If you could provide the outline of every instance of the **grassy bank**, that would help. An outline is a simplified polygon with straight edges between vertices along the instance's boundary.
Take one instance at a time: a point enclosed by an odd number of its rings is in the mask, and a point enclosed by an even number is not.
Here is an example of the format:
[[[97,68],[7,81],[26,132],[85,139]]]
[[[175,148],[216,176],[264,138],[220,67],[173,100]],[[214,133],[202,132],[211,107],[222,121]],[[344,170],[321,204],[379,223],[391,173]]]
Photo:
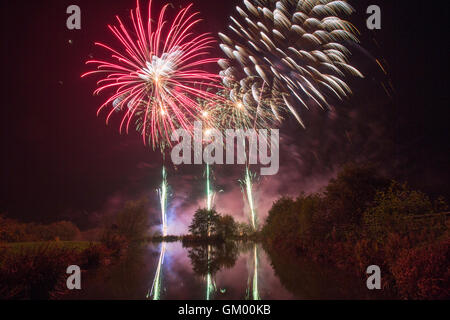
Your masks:
[[[82,251],[90,247],[91,245],[98,244],[98,242],[82,241],[38,241],[34,242],[22,242],[6,243],[0,244],[0,249],[7,249],[15,251],[18,251],[29,248],[34,248],[42,246],[48,246],[53,248],[68,249],[73,249],[78,251]]]
[[[68,293],[66,282],[67,277],[66,270],[69,265],[78,265],[83,271],[90,270],[110,261],[114,256],[115,252],[107,248],[104,244],[100,243],[77,241],[54,241],[50,242],[29,242],[2,244],[0,248],[0,299],[56,299],[63,295]]]

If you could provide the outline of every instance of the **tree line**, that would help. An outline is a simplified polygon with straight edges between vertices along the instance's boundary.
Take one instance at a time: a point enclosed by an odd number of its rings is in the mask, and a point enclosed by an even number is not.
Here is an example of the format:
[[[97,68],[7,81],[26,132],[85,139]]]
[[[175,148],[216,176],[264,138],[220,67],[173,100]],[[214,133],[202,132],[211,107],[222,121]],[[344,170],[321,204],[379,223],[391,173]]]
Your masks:
[[[338,174],[321,192],[310,194],[300,194],[297,198],[282,197],[276,201],[269,212],[262,230],[262,238],[268,251],[275,253],[283,252],[308,257],[318,262],[330,264],[364,277],[367,266],[374,264],[380,266],[383,271],[383,287],[402,298],[422,299],[427,298],[449,298],[450,276],[448,265],[450,258],[450,242],[448,207],[443,198],[431,200],[429,196],[402,183],[385,178],[371,165],[347,165]]]

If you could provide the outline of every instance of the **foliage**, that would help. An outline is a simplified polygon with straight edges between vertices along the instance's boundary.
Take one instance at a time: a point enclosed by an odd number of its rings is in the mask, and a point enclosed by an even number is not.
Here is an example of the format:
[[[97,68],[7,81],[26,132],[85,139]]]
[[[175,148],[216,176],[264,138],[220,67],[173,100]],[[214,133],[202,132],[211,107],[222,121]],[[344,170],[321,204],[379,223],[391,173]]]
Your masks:
[[[148,200],[144,198],[140,200],[134,201],[130,201],[126,202],[122,210],[118,212],[117,216],[115,218],[115,222],[113,227],[117,232],[120,235],[124,237],[129,240],[140,240],[144,238],[149,229],[150,225],[149,219]]]
[[[192,221],[189,227],[189,232],[193,235],[199,237],[208,237],[217,235],[218,231],[218,225],[220,220],[220,216],[215,209],[210,210],[206,209],[199,209],[195,213]]]
[[[237,225],[234,219],[231,215],[226,215],[224,216],[220,216],[217,222],[217,235],[223,239],[230,239],[236,236],[237,234]]]
[[[238,236],[241,237],[247,237],[251,236],[254,232],[253,228],[252,227],[249,223],[241,222],[242,223],[237,222],[236,225],[236,231]]]
[[[450,240],[448,238],[440,242],[402,251],[394,263],[391,269],[394,276],[401,297],[408,299],[448,299],[450,296],[450,270],[448,264],[450,260]]]
[[[97,267],[102,263],[103,259],[112,253],[103,245],[98,243],[76,242],[64,242],[38,242],[16,243],[0,248],[0,299],[44,299],[57,298],[62,295],[68,293],[66,282],[67,277],[66,270],[68,266],[73,264],[78,265],[83,269],[89,269]]]
[[[110,254],[110,251],[102,244],[93,244],[91,243],[89,247],[84,250],[80,253],[81,261],[83,261],[82,268],[88,269],[99,266],[101,263],[102,259],[103,259]]]
[[[112,230],[110,229],[105,231],[102,237],[101,242],[104,246],[110,250],[114,255],[119,255],[122,249],[128,246],[128,242],[126,238],[122,235],[118,234],[116,230]]]
[[[332,179],[326,187],[324,193],[326,205],[326,212],[331,223],[336,224],[360,224],[363,212],[371,205],[377,191],[388,186],[388,180],[379,175],[374,167],[370,165],[360,165],[350,164],[345,166],[338,174],[336,179]]]
[[[297,247],[302,243],[302,239],[304,239],[311,234],[311,231],[314,215],[322,205],[322,200],[319,195],[307,195],[303,194],[295,199],[283,197],[276,201],[270,211],[263,227],[262,232],[266,239],[268,241],[277,246],[283,246],[295,243]]]
[[[412,190],[405,184],[400,184],[397,182],[393,181],[387,190],[379,190],[376,195],[373,206],[367,209],[363,216],[364,223],[371,235],[379,241],[383,241],[389,233],[407,234],[414,226],[414,221],[423,216],[433,213],[433,206],[431,201],[428,196],[421,192]],[[428,227],[433,227],[429,223],[425,223],[421,220],[421,228]],[[434,222],[428,219],[426,222]]]
[[[188,246],[188,256],[190,259],[193,267],[193,271],[198,275],[204,276],[208,274],[213,275],[223,268],[231,268],[235,265],[239,252],[235,241],[228,241],[226,242],[217,243],[213,245],[207,244],[189,246],[185,243],[182,243],[184,247]]]
[[[57,248],[46,245],[36,247],[25,247],[19,252],[12,252],[6,249],[0,253],[2,263],[0,266],[0,297],[7,299],[48,299],[52,290],[60,279],[65,276],[65,271],[68,266],[77,262],[78,256],[74,250],[62,248]]]
[[[21,223],[15,220],[4,217],[0,215],[0,241],[9,242],[41,241],[59,240],[68,241],[76,239],[80,233],[78,227],[71,222],[65,221],[60,221],[47,225],[31,223]]]
[[[449,246],[448,214],[436,210],[449,209],[442,197],[433,203],[428,196],[418,191],[412,190],[406,185],[394,181],[386,185],[387,179],[382,178],[372,167],[351,165],[346,167],[332,180],[322,193],[309,195],[302,194],[295,199],[282,197],[273,204],[263,227],[264,243],[273,253],[279,250],[295,255],[301,252],[319,262],[332,264],[341,269],[349,270],[364,278],[366,269],[371,264],[379,265],[385,271],[383,275],[383,287],[402,298],[422,299],[427,298],[449,298],[448,250]]]

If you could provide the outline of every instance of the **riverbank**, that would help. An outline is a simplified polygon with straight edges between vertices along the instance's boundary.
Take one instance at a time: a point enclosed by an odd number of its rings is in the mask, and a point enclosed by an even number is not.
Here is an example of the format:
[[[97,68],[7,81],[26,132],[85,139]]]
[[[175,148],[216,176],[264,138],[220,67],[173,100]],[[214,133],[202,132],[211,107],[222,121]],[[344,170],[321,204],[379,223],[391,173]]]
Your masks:
[[[450,273],[449,269],[450,253],[450,214],[445,210],[449,208],[441,198],[433,201],[426,195],[411,189],[405,184],[385,181],[368,168],[350,167],[340,173],[336,179],[331,181],[322,193],[300,196],[294,199],[284,197],[275,202],[270,211],[262,231],[265,247],[270,252],[309,258],[313,261],[350,272],[360,279],[367,279],[367,268],[372,265],[380,266],[382,279],[382,290],[401,299],[450,299]]]
[[[261,242],[262,240],[261,234],[257,232],[253,234],[249,235],[245,235],[239,236],[240,235],[231,236],[226,238],[218,236],[204,237],[200,236],[188,235],[174,236],[176,235],[160,236],[149,237],[145,240],[152,243],[175,242],[179,241],[183,243],[195,245],[196,244],[200,245],[205,244],[220,244],[224,242],[230,241],[257,242]]]
[[[125,248],[114,250],[99,242],[77,241],[39,241],[33,242],[1,243],[0,248],[0,299],[36,299],[41,300],[56,299],[68,293],[66,282],[67,277],[66,270],[69,265],[78,265],[83,272],[111,264],[120,259],[124,252]]]

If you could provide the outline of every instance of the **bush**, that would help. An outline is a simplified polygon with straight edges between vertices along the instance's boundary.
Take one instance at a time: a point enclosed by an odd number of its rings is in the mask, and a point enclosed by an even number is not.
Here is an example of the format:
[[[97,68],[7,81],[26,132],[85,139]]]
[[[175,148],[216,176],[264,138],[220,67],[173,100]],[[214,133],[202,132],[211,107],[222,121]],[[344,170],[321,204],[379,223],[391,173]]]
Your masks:
[[[447,265],[450,260],[450,239],[448,238],[440,242],[410,249],[406,249],[401,252],[391,268],[400,296],[405,299],[450,299],[450,270]]]
[[[110,254],[110,250],[106,248],[103,244],[90,244],[90,246],[86,249],[81,252],[81,259],[83,262],[82,266],[84,269],[88,269],[99,266],[103,258],[104,258]]]
[[[313,218],[317,213],[321,205],[321,197],[315,194],[313,195],[301,195],[294,200],[291,198],[283,197],[276,201],[270,210],[262,231],[265,238],[272,244],[276,246],[287,246],[292,249],[296,249],[302,246],[302,242],[311,236]]]
[[[331,264],[341,269],[351,270],[359,276],[364,276],[367,266],[375,264],[385,270],[383,277],[383,286],[389,294],[397,292],[401,298],[412,299],[442,299],[449,298],[449,276],[448,261],[450,261],[448,228],[449,220],[446,213],[435,213],[448,208],[445,201],[441,197],[433,204],[428,196],[418,191],[409,189],[407,185],[391,182],[390,186],[369,166],[356,167],[352,165],[344,168],[335,179],[331,180],[324,193],[306,196],[303,194],[295,199],[284,197],[275,202],[270,210],[262,230],[264,237],[265,245],[273,251],[282,250],[286,254],[304,254],[319,262]]]
[[[110,230],[106,230],[103,235],[101,239],[102,244],[109,250],[111,251],[111,253],[116,255],[120,254],[121,250],[126,247],[128,246],[128,240],[122,235],[121,235],[114,231]]]
[[[137,201],[128,201],[125,205],[121,211],[119,211],[115,219],[114,227],[119,235],[122,236],[131,241],[136,240],[141,240],[145,238],[150,227],[148,209],[149,204],[147,199],[142,199]]]
[[[66,276],[65,271],[68,266],[79,261],[77,252],[72,249],[67,249],[52,247],[48,245],[44,245],[37,247],[24,247],[20,252],[16,252],[6,249],[0,254],[2,262],[0,266],[0,296],[4,299],[49,299],[52,291],[58,282]]]
[[[80,231],[76,225],[71,222],[65,221],[56,222],[48,225],[29,223],[21,223],[12,219],[8,219],[0,216],[0,241],[11,242],[41,241],[49,241],[57,239],[65,241],[70,241],[75,239],[80,233]]]
[[[410,233],[415,226],[415,219],[419,218],[427,214],[433,213],[433,206],[428,196],[420,192],[409,189],[406,184],[400,184],[394,181],[387,190],[378,191],[375,197],[374,205],[366,210],[363,220],[370,236],[380,242],[384,240],[389,233],[395,233],[403,235]],[[429,219],[420,222],[416,229],[432,229],[434,226],[439,227]]]
[[[326,205],[325,209],[329,212],[328,216],[335,225],[344,224],[360,224],[363,212],[371,205],[377,191],[388,186],[388,180],[379,175],[374,167],[370,165],[362,165],[348,164],[339,172],[336,179],[332,179],[326,187],[324,193]]]

